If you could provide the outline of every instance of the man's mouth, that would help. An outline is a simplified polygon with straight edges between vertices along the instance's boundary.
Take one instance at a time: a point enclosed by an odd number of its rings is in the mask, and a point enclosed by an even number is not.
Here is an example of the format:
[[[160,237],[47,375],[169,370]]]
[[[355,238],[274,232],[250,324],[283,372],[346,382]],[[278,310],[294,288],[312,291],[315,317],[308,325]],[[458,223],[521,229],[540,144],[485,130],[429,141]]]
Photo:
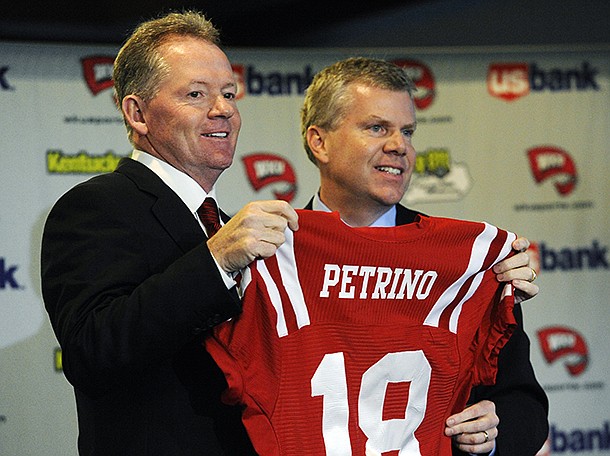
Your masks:
[[[388,166],[380,166],[375,168],[377,169],[377,170],[394,175],[400,175],[404,172],[403,171],[402,169]]]
[[[211,133],[205,133],[201,135],[205,137],[220,138],[225,138],[229,135],[228,134],[227,132],[215,132]]]

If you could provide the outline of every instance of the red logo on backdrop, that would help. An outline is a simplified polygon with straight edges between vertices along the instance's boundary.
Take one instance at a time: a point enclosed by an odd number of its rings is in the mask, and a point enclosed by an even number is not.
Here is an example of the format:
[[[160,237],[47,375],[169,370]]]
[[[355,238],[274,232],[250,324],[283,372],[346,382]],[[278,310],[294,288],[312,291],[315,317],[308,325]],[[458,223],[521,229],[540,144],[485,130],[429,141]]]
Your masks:
[[[102,91],[113,86],[112,74],[114,61],[114,57],[95,56],[81,59],[84,78],[91,92],[96,95]]]
[[[415,107],[419,110],[425,110],[433,103],[435,96],[435,79],[429,67],[421,62],[413,60],[394,60],[393,63],[404,69],[415,84],[417,90],[414,94],[414,99]]]
[[[244,97],[246,91],[244,67],[243,65],[231,65],[235,79],[237,84],[236,99],[240,99]]]
[[[290,203],[295,196],[297,187],[296,182],[296,176],[292,167],[289,162],[280,156],[268,153],[256,153],[242,157],[249,181],[256,192],[269,185],[276,184],[273,194],[276,198]]]
[[[528,95],[530,91],[529,74],[529,68],[527,63],[497,63],[490,65],[488,69],[487,82],[488,91],[491,95],[508,101],[512,101],[523,96]]]
[[[577,173],[575,164],[570,155],[562,149],[552,146],[540,146],[528,150],[527,154],[530,162],[530,166],[535,180],[539,184],[548,179],[553,179],[555,188],[561,196],[568,196],[575,188],[577,181]]]
[[[584,339],[581,334],[571,328],[560,326],[555,326],[542,329],[537,332],[542,351],[547,363],[551,364],[561,359],[564,360],[563,364],[572,376],[577,376],[581,374],[586,370],[588,363],[588,348]]]

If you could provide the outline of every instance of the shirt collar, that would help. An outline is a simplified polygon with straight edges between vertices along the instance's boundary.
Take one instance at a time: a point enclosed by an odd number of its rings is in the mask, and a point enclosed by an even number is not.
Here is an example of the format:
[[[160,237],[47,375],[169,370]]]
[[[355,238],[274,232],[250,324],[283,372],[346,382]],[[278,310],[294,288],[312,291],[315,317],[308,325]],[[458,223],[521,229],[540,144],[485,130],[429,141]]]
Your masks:
[[[394,204],[390,209],[383,214],[371,224],[368,226],[373,227],[391,227],[396,226],[396,207]],[[331,212],[330,208],[327,207],[321,200],[317,191],[312,202],[312,209],[320,211]]]
[[[149,154],[143,151],[137,150],[133,150],[131,158],[145,165],[158,176],[174,191],[187,206],[191,212],[195,212],[199,207],[205,198],[209,196],[216,200],[215,187],[208,193],[203,190],[197,182],[185,173],[175,168],[168,163]]]

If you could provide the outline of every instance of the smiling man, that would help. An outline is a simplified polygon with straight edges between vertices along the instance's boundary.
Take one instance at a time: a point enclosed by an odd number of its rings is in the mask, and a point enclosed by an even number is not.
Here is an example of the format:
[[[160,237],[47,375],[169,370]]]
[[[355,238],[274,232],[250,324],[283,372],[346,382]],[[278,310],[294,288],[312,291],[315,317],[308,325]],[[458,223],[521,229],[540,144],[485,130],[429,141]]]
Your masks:
[[[41,264],[43,298],[62,351],[64,372],[75,390],[79,431],[78,447],[80,455],[255,455],[241,423],[240,412],[219,402],[225,379],[201,345],[208,329],[242,312],[232,275],[258,257],[270,257],[283,242],[286,227],[297,229],[297,213],[284,201],[261,201],[247,205],[223,225],[216,203],[215,181],[232,163],[241,121],[235,100],[236,85],[230,63],[218,44],[218,31],[200,13],[174,13],[141,24],[121,49],[114,64],[115,91],[134,150],[131,158],[122,159],[114,172],[97,176],[70,189],[52,208],[43,232]],[[217,220],[208,224],[209,213]]]
[[[418,213],[400,205],[409,183],[415,164],[415,151],[412,142],[416,119],[412,95],[413,83],[402,69],[390,62],[366,58],[349,58],[328,66],[316,75],[307,91],[301,115],[301,130],[305,149],[311,161],[318,167],[320,175],[319,191],[306,208],[338,212],[342,220],[352,226],[392,226],[409,224],[417,220]],[[470,398],[471,406],[447,418],[445,434],[454,438],[454,451],[487,454],[493,451],[496,456],[533,456],[542,445],[548,434],[548,401],[534,374],[529,358],[529,341],[523,329],[521,308],[515,305],[515,318],[520,325],[500,354],[496,385],[488,387],[474,387]],[[535,277],[526,254],[521,252],[497,264],[494,268],[499,281],[512,282],[517,292],[516,303],[536,295],[539,287],[532,283]],[[530,244],[525,238],[518,238],[512,245],[515,250],[525,250]]]

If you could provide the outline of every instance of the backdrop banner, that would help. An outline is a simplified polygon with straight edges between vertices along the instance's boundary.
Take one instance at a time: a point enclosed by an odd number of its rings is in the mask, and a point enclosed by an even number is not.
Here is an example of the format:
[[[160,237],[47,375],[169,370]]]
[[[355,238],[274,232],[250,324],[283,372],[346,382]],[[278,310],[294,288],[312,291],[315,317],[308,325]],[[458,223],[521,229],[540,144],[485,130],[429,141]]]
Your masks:
[[[550,435],[540,454],[610,454],[610,393],[608,389],[610,301],[609,247],[610,243],[610,146],[610,46],[590,47],[517,48],[227,49],[239,82],[238,105],[244,121],[233,166],[219,179],[217,192],[221,206],[232,214],[250,200],[278,198],[302,208],[319,187],[317,169],[306,157],[300,136],[299,119],[304,92],[316,72],[338,59],[358,55],[385,58],[405,67],[416,81],[417,131],[413,139],[418,154],[412,181],[403,203],[428,214],[486,221],[530,238],[541,293],[523,306],[533,365],[550,399]],[[77,425],[73,391],[61,372],[61,354],[42,303],[39,268],[41,232],[48,212],[59,196],[77,183],[103,172],[112,171],[120,158],[131,153],[121,115],[113,103],[111,73],[117,46],[0,42],[0,228],[0,455],[8,456],[76,455]]]

